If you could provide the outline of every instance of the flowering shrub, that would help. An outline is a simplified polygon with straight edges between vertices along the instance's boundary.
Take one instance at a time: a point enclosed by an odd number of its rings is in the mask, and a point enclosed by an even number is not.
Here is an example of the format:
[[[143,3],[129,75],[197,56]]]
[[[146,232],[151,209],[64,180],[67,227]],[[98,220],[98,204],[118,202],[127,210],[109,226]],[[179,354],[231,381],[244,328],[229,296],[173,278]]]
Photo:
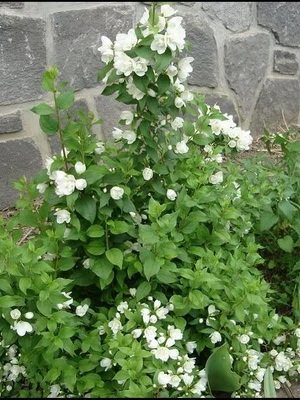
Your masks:
[[[245,181],[245,170],[234,161],[234,155],[250,149],[252,138],[250,132],[237,127],[231,116],[222,113],[218,106],[209,107],[200,94],[190,92],[186,81],[192,71],[192,57],[182,57],[185,47],[185,31],[175,9],[167,5],[158,6],[154,3],[144,14],[136,28],[117,35],[115,42],[104,36],[99,50],[104,66],[97,77],[105,84],[103,95],[113,95],[131,109],[121,112],[119,125],[113,129],[110,140],[103,142],[92,133],[93,126],[99,123],[92,114],[72,113],[74,94],[66,82],[60,82],[58,68],[52,67],[44,73],[42,83],[44,90],[53,94],[53,105],[42,103],[33,107],[44,133],[58,136],[62,146],[61,153],[47,158],[45,166],[30,183],[24,178],[15,184],[21,194],[17,204],[18,212],[7,222],[2,221],[0,249],[2,260],[0,272],[1,397],[211,397],[218,391],[230,392],[233,397],[260,397],[264,393],[271,397],[275,389],[297,377],[299,370],[300,327],[291,318],[279,315],[270,304],[274,294],[258,267],[264,263],[256,236],[256,223],[259,218],[258,207],[251,205],[251,189]],[[24,227],[32,236],[24,240]]]

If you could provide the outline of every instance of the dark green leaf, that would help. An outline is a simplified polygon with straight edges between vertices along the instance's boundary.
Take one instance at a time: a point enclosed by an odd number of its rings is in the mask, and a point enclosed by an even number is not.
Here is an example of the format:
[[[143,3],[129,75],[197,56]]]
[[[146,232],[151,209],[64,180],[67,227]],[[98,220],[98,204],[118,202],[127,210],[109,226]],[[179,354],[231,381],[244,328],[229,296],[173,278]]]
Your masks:
[[[53,118],[49,115],[41,115],[39,121],[40,126],[43,132],[49,135],[53,135],[57,133],[58,129],[58,124],[57,120]]]
[[[94,222],[96,215],[96,204],[95,200],[91,197],[87,195],[78,198],[75,203],[75,208],[78,213],[92,224]]]

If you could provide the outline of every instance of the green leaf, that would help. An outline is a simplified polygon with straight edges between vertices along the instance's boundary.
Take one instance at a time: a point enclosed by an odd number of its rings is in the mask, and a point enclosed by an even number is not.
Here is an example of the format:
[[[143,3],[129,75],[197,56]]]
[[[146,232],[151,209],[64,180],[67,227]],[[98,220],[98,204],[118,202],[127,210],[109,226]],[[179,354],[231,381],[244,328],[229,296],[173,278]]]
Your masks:
[[[0,279],[0,289],[1,291],[6,293],[9,294],[13,294],[14,292],[9,282],[5,279]]]
[[[104,79],[107,74],[113,67],[113,61],[112,61],[106,65],[100,70],[98,71],[97,76],[98,81],[100,81]]]
[[[53,135],[57,133],[58,129],[58,124],[57,120],[53,118],[49,115],[41,115],[39,121],[40,126],[43,132],[49,135]]]
[[[151,285],[149,282],[143,281],[137,288],[137,290],[135,296],[137,302],[146,297],[151,291]]]
[[[278,204],[278,208],[279,210],[287,219],[292,220],[293,220],[294,216],[297,211],[297,208],[288,201],[287,200],[283,200]]]
[[[169,88],[171,83],[169,78],[168,75],[160,75],[157,80],[158,93],[160,94],[164,94]]]
[[[9,295],[3,295],[5,296],[0,296],[0,307],[7,308],[21,306],[25,305],[24,298],[21,297],[16,295],[11,296]]]
[[[160,270],[164,263],[164,260],[156,257],[153,257],[146,259],[143,265],[144,273],[147,280],[149,281],[151,277],[157,274]]]
[[[55,113],[55,109],[49,105],[45,103],[40,103],[40,104],[31,108],[31,111],[38,115],[50,115]]]
[[[105,252],[105,254],[107,258],[112,264],[117,266],[121,269],[122,269],[123,263],[123,253],[120,249],[116,248],[111,248]]]
[[[92,267],[91,268],[91,269],[93,272],[94,273],[103,280],[107,280],[113,270],[113,264],[107,259],[103,257],[99,258],[97,258],[94,262]]]
[[[104,243],[100,240],[94,240],[92,241],[86,245],[86,250],[92,255],[100,255],[104,253],[105,252],[105,248]]]
[[[56,105],[60,110],[71,108],[69,107],[73,106],[75,100],[74,93],[73,91],[66,91],[68,92],[60,93],[56,100]]]
[[[104,234],[104,228],[102,226],[98,225],[91,225],[86,232],[87,236],[91,237],[95,237],[98,238],[103,236]]]
[[[94,199],[90,196],[89,195],[85,195],[78,198],[75,203],[75,208],[76,210],[80,215],[91,223],[93,223],[95,219],[96,215],[96,203]]]
[[[160,54],[162,55],[156,54],[155,60],[156,58],[156,67],[158,70],[162,70],[166,69],[169,65],[173,57],[172,52],[168,47],[165,52],[162,54]]]
[[[274,213],[266,211],[261,214],[260,225],[260,229],[261,231],[268,230],[278,222],[279,218],[279,216],[274,214]]]
[[[56,73],[52,73],[55,71],[47,71],[43,74],[42,81],[42,86],[45,91],[52,92],[54,91],[54,82],[55,78],[58,74],[58,70]]]
[[[292,252],[294,247],[294,243],[292,237],[289,235],[287,235],[283,238],[279,238],[277,241],[279,247],[284,251],[288,253],[290,253]]]
[[[101,94],[101,95],[108,96],[109,96],[117,91],[121,88],[121,85],[119,84],[113,84],[109,86],[107,86],[105,87]]]
[[[29,289],[30,288],[32,283],[31,278],[27,277],[22,277],[21,279],[20,277],[19,284],[20,289],[26,296],[27,289]]]
[[[234,392],[240,388],[239,377],[236,373],[231,370],[231,362],[227,343],[224,343],[223,345],[215,349],[206,362],[205,369],[207,376],[210,388],[212,390],[228,392]]]
[[[103,178],[102,177],[108,172],[106,168],[107,167],[105,167],[98,165],[90,165],[92,166],[88,167],[84,174],[82,174],[82,177],[86,180],[88,184],[92,184]]]
[[[137,75],[134,74],[133,77],[133,82],[137,88],[143,92],[143,93],[147,93],[148,84],[149,82],[147,77],[145,76],[141,77]]]
[[[150,197],[149,204],[149,215],[154,221],[158,219],[163,211],[165,210],[167,206],[164,204],[161,205],[161,204],[152,197]]]
[[[264,398],[277,398],[276,392],[274,384],[272,372],[270,367],[269,365],[266,369],[264,377],[263,385],[264,387]]]
[[[108,221],[108,223],[107,223],[110,228],[110,231],[111,233],[116,235],[128,232],[130,230],[131,226],[124,221]]]
[[[147,99],[147,106],[150,112],[155,115],[158,115],[159,111],[159,105],[157,99],[149,96]]]
[[[153,60],[156,53],[157,52],[152,51],[149,47],[143,46],[138,46],[140,47],[135,47],[134,52],[140,57],[149,60]]]
[[[208,305],[209,304],[209,300],[207,296],[203,294],[200,290],[191,290],[189,294],[189,299],[192,304],[191,305],[192,308],[197,309],[202,309]]]
[[[140,225],[139,228],[139,235],[141,239],[143,245],[152,245],[159,242],[160,239],[159,236],[158,237],[155,230],[152,226],[146,225]]]

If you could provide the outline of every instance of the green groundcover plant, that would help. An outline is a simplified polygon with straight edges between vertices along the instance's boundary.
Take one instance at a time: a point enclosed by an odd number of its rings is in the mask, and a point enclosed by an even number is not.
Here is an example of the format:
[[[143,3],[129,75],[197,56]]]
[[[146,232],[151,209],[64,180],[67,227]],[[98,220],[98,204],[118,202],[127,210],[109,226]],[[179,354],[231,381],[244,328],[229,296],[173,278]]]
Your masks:
[[[117,35],[114,42],[103,35],[99,54],[104,64],[97,77],[104,83],[103,96],[113,96],[125,105],[118,125],[104,143],[93,133],[94,125],[102,122],[90,114],[72,111],[75,97],[67,82],[61,81],[58,68],[52,66],[43,73],[42,88],[53,95],[52,104],[40,103],[31,109],[39,118],[41,130],[48,135],[57,135],[62,152],[47,158],[45,167],[29,182],[24,177],[14,184],[20,192],[15,214],[0,225],[0,331],[1,335],[0,388],[1,397],[128,397],[193,397],[212,398],[222,391],[233,397],[275,397],[275,390],[295,380],[300,372],[300,330],[297,303],[297,264],[282,256],[282,271],[276,270],[278,284],[289,270],[292,275],[291,290],[277,302],[278,293],[265,277],[266,262],[264,255],[279,251],[290,257],[298,246],[299,207],[296,203],[297,191],[296,183],[283,168],[249,160],[241,162],[238,154],[250,150],[252,135],[237,126],[232,116],[222,113],[218,106],[209,107],[202,96],[187,89],[187,80],[192,71],[192,57],[186,56],[185,32],[182,19],[171,6],[154,4],[146,11],[135,28]],[[282,303],[291,310],[289,314],[281,312]]]

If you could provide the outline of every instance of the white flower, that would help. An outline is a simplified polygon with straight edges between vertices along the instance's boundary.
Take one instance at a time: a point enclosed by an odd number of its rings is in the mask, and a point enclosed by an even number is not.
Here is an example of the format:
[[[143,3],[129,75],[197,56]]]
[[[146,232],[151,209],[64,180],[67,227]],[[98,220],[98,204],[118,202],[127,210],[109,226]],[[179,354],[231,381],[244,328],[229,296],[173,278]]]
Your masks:
[[[167,192],[167,198],[172,201],[174,201],[176,199],[177,195],[177,193],[172,189],[168,189]]]
[[[128,311],[129,306],[127,302],[128,301],[123,301],[117,306],[117,310],[121,313],[124,313],[127,309]]]
[[[181,381],[181,378],[179,376],[175,375],[172,374],[171,377],[169,384],[173,387],[176,388],[178,387]]]
[[[115,140],[119,140],[123,138],[123,131],[121,129],[114,127],[114,130],[112,131],[112,135]]]
[[[105,143],[101,141],[100,142],[96,142],[96,146],[95,150],[94,150],[96,154],[102,154],[105,150]]]
[[[143,170],[142,175],[143,173],[143,178],[147,181],[151,179],[153,176],[153,170],[151,168],[147,167]]]
[[[84,190],[87,186],[87,181],[85,179],[79,178],[81,179],[76,179],[75,183],[76,189],[82,191],[80,190]]]
[[[170,338],[171,338],[175,341],[177,340],[181,340],[183,338],[183,334],[180,329],[176,328],[172,325],[169,325],[168,327],[168,331]]]
[[[33,331],[33,327],[28,322],[22,321],[17,321],[19,322],[14,321],[14,325],[12,328],[12,329],[17,331],[17,334],[20,336],[24,336],[27,332],[30,333]]]
[[[48,187],[49,185],[45,183],[38,183],[40,184],[36,184],[38,185],[36,186],[40,194],[43,194]]]
[[[215,332],[212,332],[209,336],[210,339],[213,344],[217,344],[215,343],[222,341],[222,339],[221,334],[217,331],[213,331]]]
[[[285,356],[283,351],[282,351],[278,353],[278,354],[275,358],[275,369],[278,371],[283,371],[287,372],[288,370],[292,368],[293,365],[291,361],[288,357]]]
[[[54,384],[50,386],[50,392],[48,396],[46,397],[49,398],[57,398],[60,393],[61,393],[61,389],[60,385],[56,384]]]
[[[63,294],[68,300],[63,303],[61,303],[57,304],[58,309],[70,308],[70,306],[73,302],[73,298],[70,296],[71,292],[65,293],[67,292],[62,292],[62,296]]]
[[[52,174],[54,178],[55,184],[56,185],[55,192],[59,197],[61,197],[65,195],[69,195],[73,193],[75,189],[75,178],[73,175],[65,173],[64,171],[54,171]]]
[[[171,122],[171,126],[176,132],[178,128],[182,128],[183,127],[184,121],[181,117],[177,117]]]
[[[279,343],[284,343],[286,340],[286,336],[287,335],[283,334],[281,335],[280,335],[273,339],[273,343],[277,345],[281,344]]]
[[[121,112],[120,119],[125,121],[126,126],[127,125],[130,125],[132,123],[134,116],[134,115],[132,111],[125,110]]]
[[[178,75],[178,79],[182,82],[184,82],[193,70],[192,66],[190,65],[194,60],[194,58],[192,57],[188,57],[181,59],[178,63],[179,70]]]
[[[151,44],[150,47],[152,51],[156,51],[159,54],[164,54],[168,46],[167,39],[166,35],[159,34],[155,34],[157,35],[154,35],[154,39]]]
[[[216,184],[222,183],[223,181],[223,173],[222,171],[218,171],[218,172],[214,174],[209,177],[209,182],[215,185]]]
[[[137,88],[133,82],[132,78],[130,77],[126,85],[126,90],[127,88],[128,94],[129,94],[134,98],[132,99],[141,100],[145,95],[141,90]]]
[[[49,156],[46,157],[45,166],[47,170],[47,173],[50,178],[51,179],[52,179],[51,176],[51,168],[54,161],[54,159],[49,157]]]
[[[141,77],[144,76],[147,71],[148,67],[148,61],[139,57],[138,57],[134,59],[134,65],[133,70],[135,73],[137,75]]]
[[[244,334],[241,335],[236,338],[241,342],[239,343],[246,344],[250,341],[250,337],[248,335]]]
[[[122,324],[118,318],[114,318],[113,320],[108,323],[108,326],[112,331],[115,336],[119,331],[121,331],[123,327]]]
[[[164,387],[166,387],[170,382],[170,375],[169,375],[162,371],[160,371],[157,378],[158,379],[158,383]]]
[[[190,386],[194,378],[194,376],[187,373],[186,373],[181,376],[181,377],[183,381],[186,386]]]
[[[57,223],[60,224],[65,223],[63,222],[69,223],[71,220],[71,215],[69,211],[65,210],[59,210],[54,213],[57,219]]]
[[[294,333],[296,337],[300,338],[300,328],[296,328]]]
[[[175,99],[174,103],[177,108],[181,108],[181,107],[185,106],[185,103],[181,97],[177,96]]]
[[[135,328],[132,332],[132,334],[133,338],[137,339],[138,338],[142,335],[143,330],[138,328],[136,330]]]
[[[110,189],[110,195],[112,199],[117,200],[121,199],[123,197],[124,193],[124,189],[117,186],[115,186]]]
[[[167,5],[161,5],[161,15],[166,18],[168,18],[173,15],[177,13],[177,10],[173,9],[170,5],[166,4]]]
[[[106,371],[111,368],[112,368],[112,360],[106,357],[104,358],[100,361],[100,366],[106,369],[104,370]]]
[[[181,141],[176,144],[176,148],[175,152],[180,154],[184,154],[188,152],[189,151],[189,147],[186,145],[186,141],[184,140]]]
[[[83,163],[79,161],[78,160],[75,164],[75,169],[78,174],[81,174],[85,172],[86,170],[86,165]]]
[[[106,36],[102,36],[101,38],[102,46],[101,45],[98,49],[98,51],[102,53],[101,56],[101,60],[106,64],[107,64],[112,60],[114,56],[113,45],[112,41],[107,37]]]
[[[32,312],[28,312],[24,314],[25,318],[28,319],[32,319],[34,317],[34,313]]]
[[[114,45],[115,51],[118,52],[122,52],[131,50],[137,43],[137,38],[135,32],[135,31],[132,27],[128,32],[127,34],[123,33],[119,33],[116,35],[116,39]]]
[[[130,294],[133,298],[136,294],[137,289],[135,288],[130,288],[129,291]]]
[[[162,307],[158,308],[155,312],[158,318],[158,319],[162,320],[160,319],[165,319],[167,314],[169,313],[169,309],[165,307]]]
[[[82,264],[84,265],[82,266],[86,269],[89,269],[91,265],[91,260],[92,259],[88,258],[84,260]]]
[[[135,132],[126,130],[125,132],[124,130],[123,137],[126,141],[127,139],[127,143],[130,144],[134,143],[136,139],[136,137],[137,137]]]
[[[160,346],[158,348],[154,349],[151,351],[154,355],[156,359],[159,359],[163,361],[164,362],[168,361],[168,360],[170,357],[170,349],[166,347]]]
[[[16,320],[20,318],[21,317],[21,313],[18,309],[14,309],[10,311],[10,315],[12,319]]]
[[[150,320],[150,310],[147,308],[143,308],[142,310],[141,308],[141,313],[143,321],[146,324],[148,324]]]
[[[197,347],[197,345],[196,341],[190,341],[186,343],[186,348],[188,353],[190,353],[190,354],[194,352],[194,351]]]
[[[83,306],[79,305],[76,308],[76,315],[80,317],[83,317],[86,313],[89,308],[89,305],[85,304]]]
[[[144,337],[145,337],[147,342],[150,342],[156,338],[157,332],[157,328],[153,326],[148,326],[144,331]]]
[[[250,382],[249,380],[248,386],[249,388],[254,390],[258,392],[262,391],[261,390],[261,383],[257,380],[255,381],[251,380]]]
[[[168,47],[173,51],[174,51],[178,48],[179,52],[183,50],[185,45],[185,38],[186,34],[185,29],[181,26],[182,18],[183,17],[172,17],[168,22],[167,30],[165,35],[166,37]]]
[[[133,59],[124,53],[123,52],[119,52],[115,54],[114,62],[114,66],[117,75],[122,75],[123,73],[126,77],[127,76],[131,75],[135,68],[135,63],[134,59]]]

